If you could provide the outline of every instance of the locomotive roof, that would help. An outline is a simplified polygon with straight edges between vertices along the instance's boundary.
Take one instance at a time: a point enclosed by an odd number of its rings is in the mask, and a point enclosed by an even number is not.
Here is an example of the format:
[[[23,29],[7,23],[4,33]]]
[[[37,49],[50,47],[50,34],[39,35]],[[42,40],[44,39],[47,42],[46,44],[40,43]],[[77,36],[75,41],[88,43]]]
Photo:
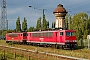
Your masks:
[[[21,34],[25,32],[13,32],[11,33],[6,33],[9,34]]]
[[[48,32],[55,32],[62,31],[62,32],[66,31],[70,32],[68,31],[73,32],[75,32],[75,30],[50,30],[52,31],[49,30],[47,31],[40,31],[28,32],[26,33],[37,33]]]

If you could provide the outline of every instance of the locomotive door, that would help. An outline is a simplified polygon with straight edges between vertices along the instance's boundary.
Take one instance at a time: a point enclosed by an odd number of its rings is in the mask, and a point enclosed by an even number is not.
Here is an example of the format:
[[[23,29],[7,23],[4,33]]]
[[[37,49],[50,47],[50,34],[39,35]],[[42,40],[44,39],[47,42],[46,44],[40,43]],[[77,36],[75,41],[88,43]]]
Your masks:
[[[60,43],[64,42],[63,41],[64,33],[62,32],[60,32]]]
[[[20,34],[20,41],[21,43],[23,39],[21,38],[23,38],[23,34]]]
[[[25,40],[27,39],[27,33],[23,33],[23,37],[22,35],[24,41]]]
[[[64,42],[64,32],[59,32],[58,37],[58,42],[61,44],[65,43]]]

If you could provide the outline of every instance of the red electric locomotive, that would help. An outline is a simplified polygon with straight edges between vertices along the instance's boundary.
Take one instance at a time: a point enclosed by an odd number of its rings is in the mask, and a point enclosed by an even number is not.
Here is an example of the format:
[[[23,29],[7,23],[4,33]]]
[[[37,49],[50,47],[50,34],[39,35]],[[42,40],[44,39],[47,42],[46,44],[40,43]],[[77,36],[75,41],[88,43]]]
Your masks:
[[[27,33],[26,32],[22,32],[18,33],[15,32],[11,33],[7,33],[6,36],[6,41],[7,43],[12,41],[13,42],[21,42],[26,43],[27,35]]]
[[[76,40],[77,40],[76,37],[76,31],[74,30],[54,30],[56,31],[52,30],[54,31],[40,31],[32,32],[28,32],[14,33],[7,33],[6,36],[6,42],[11,42],[9,41],[17,42],[21,42],[31,44],[40,45],[49,46],[53,46],[57,47],[57,48],[61,46],[62,48],[67,47],[73,48],[77,43]]]
[[[43,31],[31,32],[27,32],[28,36],[27,37],[27,43],[37,44],[40,45],[40,44],[43,45],[56,45],[57,47],[62,46],[63,48],[66,47],[70,47],[70,48],[75,46],[77,44],[76,39],[76,31],[74,30],[57,30],[55,31]]]

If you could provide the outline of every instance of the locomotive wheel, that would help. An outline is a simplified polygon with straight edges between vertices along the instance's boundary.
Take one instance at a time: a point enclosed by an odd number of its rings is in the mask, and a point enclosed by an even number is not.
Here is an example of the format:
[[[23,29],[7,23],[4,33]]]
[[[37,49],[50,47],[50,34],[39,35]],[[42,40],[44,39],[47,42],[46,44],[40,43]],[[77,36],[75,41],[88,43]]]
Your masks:
[[[57,50],[58,49],[60,48],[59,45],[56,44],[55,46]]]
[[[72,44],[70,44],[70,50],[72,50]]]
[[[64,45],[60,46],[63,48],[61,49],[64,49]]]
[[[23,44],[27,44],[26,40],[23,40]]]
[[[51,46],[53,47],[51,48],[55,48],[55,44]]]
[[[46,48],[49,46],[46,44],[43,46]]]

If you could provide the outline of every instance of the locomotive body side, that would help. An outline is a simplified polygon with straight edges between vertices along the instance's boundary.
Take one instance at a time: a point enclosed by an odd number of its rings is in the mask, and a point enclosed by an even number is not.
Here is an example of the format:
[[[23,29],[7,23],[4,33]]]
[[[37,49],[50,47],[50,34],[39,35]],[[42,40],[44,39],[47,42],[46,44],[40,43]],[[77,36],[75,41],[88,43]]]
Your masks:
[[[76,39],[75,32],[77,31],[71,30],[57,30],[55,31],[43,31],[31,32],[27,32],[28,36],[27,37],[27,42],[30,43],[40,44],[47,45],[54,45],[66,47],[70,47],[76,45],[77,44]]]
[[[27,33],[7,33],[6,36],[6,42],[26,42],[27,37],[26,34]]]
[[[56,44],[57,40],[55,39],[57,39],[56,35],[57,31],[41,31],[37,32],[27,32],[28,36],[27,37],[27,42],[34,43],[39,43],[42,44],[40,43],[44,44],[42,43],[47,44]]]

